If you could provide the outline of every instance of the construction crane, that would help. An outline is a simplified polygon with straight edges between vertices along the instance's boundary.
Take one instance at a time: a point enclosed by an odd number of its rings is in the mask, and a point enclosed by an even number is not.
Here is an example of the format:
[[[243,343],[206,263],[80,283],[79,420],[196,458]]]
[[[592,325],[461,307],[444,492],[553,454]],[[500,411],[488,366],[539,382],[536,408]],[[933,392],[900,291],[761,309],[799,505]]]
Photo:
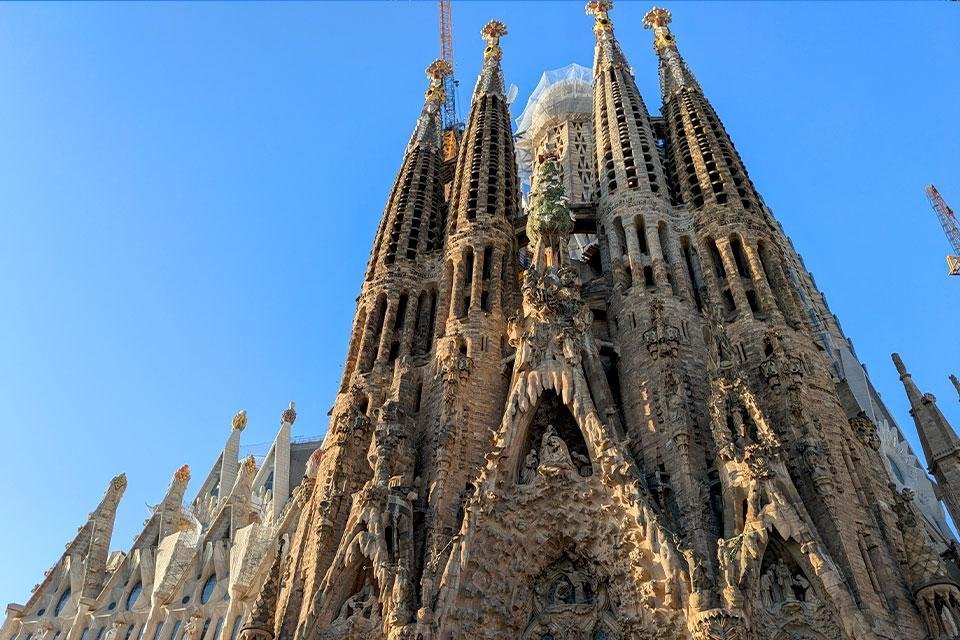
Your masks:
[[[452,14],[451,0],[439,0],[441,58],[450,64],[451,69],[454,69],[453,35]],[[455,75],[452,73],[444,79],[445,102],[443,106],[442,120],[444,129],[461,130],[463,126],[458,117],[456,103],[456,90],[458,83],[455,79]]]
[[[946,255],[949,275],[955,276],[960,275],[960,225],[954,213],[934,186],[929,184],[925,189],[926,194],[935,212],[954,251],[954,255]]]

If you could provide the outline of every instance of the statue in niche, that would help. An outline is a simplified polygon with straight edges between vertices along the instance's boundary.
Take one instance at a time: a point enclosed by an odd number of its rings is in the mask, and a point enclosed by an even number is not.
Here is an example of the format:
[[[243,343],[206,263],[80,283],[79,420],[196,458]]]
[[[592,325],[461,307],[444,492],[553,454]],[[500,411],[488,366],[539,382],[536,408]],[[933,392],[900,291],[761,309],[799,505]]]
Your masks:
[[[766,609],[771,609],[776,599],[775,595],[773,582],[770,570],[761,575],[759,582],[759,594],[762,606]]]
[[[571,451],[570,454],[575,467],[580,475],[584,477],[591,475],[591,465],[588,457],[576,451]]]
[[[789,569],[781,558],[777,562],[772,569],[778,592],[778,601],[794,600],[793,588],[793,578]]]
[[[798,572],[793,576],[792,583],[793,594],[796,600],[802,602],[806,602],[806,595],[809,588],[810,584],[803,574]]]
[[[533,481],[539,462],[539,457],[536,447],[531,447],[524,461],[523,467],[520,474],[520,481],[525,484]]]
[[[341,607],[337,618],[335,622],[342,622],[347,621],[359,615],[365,618],[371,617],[373,605],[376,601],[376,597],[373,591],[373,586],[367,577],[361,590],[348,598]]]
[[[563,440],[556,432],[553,425],[549,424],[546,429],[542,438],[541,445],[541,463],[545,465],[550,465],[571,466],[571,461],[567,447]]]

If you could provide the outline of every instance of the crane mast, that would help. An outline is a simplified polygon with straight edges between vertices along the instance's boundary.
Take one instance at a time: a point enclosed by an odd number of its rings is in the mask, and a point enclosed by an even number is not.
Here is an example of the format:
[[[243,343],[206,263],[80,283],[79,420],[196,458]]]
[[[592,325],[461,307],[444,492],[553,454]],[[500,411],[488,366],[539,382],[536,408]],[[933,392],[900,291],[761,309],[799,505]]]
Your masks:
[[[452,70],[454,67],[452,13],[451,0],[439,0],[441,58],[450,64]],[[457,82],[452,72],[444,81],[445,101],[443,106],[442,119],[444,129],[461,130],[463,125],[459,121],[456,105],[456,92]]]
[[[960,275],[960,225],[953,211],[933,185],[928,185],[925,189],[926,194],[936,214],[953,249],[954,254],[946,256],[949,275],[955,276]]]

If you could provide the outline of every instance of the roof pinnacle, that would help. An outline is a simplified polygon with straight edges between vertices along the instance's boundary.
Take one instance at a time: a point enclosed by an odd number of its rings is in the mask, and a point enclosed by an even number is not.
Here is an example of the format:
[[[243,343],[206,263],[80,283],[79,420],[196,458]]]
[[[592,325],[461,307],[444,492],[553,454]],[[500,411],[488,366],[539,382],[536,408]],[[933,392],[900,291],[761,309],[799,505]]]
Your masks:
[[[484,58],[485,62],[491,59],[498,63],[502,56],[502,50],[499,45],[499,41],[501,37],[507,35],[507,27],[503,22],[496,20],[491,20],[481,29],[481,35],[487,43],[484,53]]]
[[[190,466],[185,464],[179,468],[175,473],[173,478],[174,482],[182,483],[186,483],[191,478],[190,471]]]
[[[898,353],[892,353],[891,356],[898,373],[901,378],[911,375],[907,371],[904,363]]]
[[[242,431],[246,427],[247,423],[247,415],[245,410],[241,410],[236,413],[232,419],[232,428],[235,430]]]
[[[610,0],[592,0],[585,6],[586,14],[595,16],[594,33],[599,37],[605,34],[611,34],[613,30],[613,25],[609,18],[608,13],[613,7],[613,2]]]
[[[452,67],[448,61],[441,59],[437,59],[429,65],[425,71],[426,75],[430,78],[430,83],[425,96],[427,102],[439,105],[443,103],[446,98],[443,86],[444,78],[452,74]]]
[[[672,15],[670,11],[664,8],[654,7],[644,16],[643,21],[644,28],[653,29],[654,33],[654,49],[659,54],[668,49],[676,50],[676,42],[668,26],[672,21]]]
[[[295,403],[291,401],[287,409],[282,412],[281,417],[281,424],[287,423],[291,425],[294,423],[297,417],[297,414],[295,410]]]

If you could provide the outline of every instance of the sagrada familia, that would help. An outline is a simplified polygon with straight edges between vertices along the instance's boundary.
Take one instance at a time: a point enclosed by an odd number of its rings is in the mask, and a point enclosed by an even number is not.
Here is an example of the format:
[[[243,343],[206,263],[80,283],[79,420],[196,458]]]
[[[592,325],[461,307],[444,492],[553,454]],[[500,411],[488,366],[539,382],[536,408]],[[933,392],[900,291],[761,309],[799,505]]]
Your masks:
[[[127,481],[120,475],[24,605],[9,605],[0,640],[575,640],[936,640],[960,637],[960,576],[957,547],[940,504],[960,523],[960,441],[929,394],[922,394],[895,354],[933,480],[911,450],[868,379],[823,295],[750,179],[734,144],[679,50],[666,9],[653,8],[644,19],[659,59],[663,115],[650,116],[609,18],[610,1],[589,3],[596,41],[592,71],[575,65],[545,74],[514,131],[501,68],[503,24],[493,20],[481,30],[486,45],[465,128],[444,128],[441,118],[447,63],[431,64],[426,98],[383,213],[360,294],[341,385],[323,443],[293,441],[294,406],[283,411],[278,437],[264,459],[238,459],[245,413],[235,415],[227,444],[188,507],[182,505],[191,471],[181,467],[128,551],[109,551],[114,515]]]

